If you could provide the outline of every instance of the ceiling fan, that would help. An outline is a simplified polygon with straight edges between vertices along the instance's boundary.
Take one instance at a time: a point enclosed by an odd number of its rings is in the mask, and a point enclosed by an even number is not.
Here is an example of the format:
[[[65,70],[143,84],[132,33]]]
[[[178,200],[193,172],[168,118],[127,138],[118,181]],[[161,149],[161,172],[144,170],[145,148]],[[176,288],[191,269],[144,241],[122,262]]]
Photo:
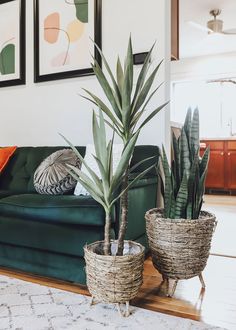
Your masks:
[[[201,25],[193,21],[189,21],[189,24],[198,29],[203,31],[208,32],[208,34],[216,33],[226,35],[236,35],[236,27],[235,29],[231,29],[223,30],[223,26],[224,22],[222,20],[218,19],[218,17],[221,13],[221,10],[219,9],[214,9],[209,12],[209,14],[214,18],[208,21],[206,26]]]

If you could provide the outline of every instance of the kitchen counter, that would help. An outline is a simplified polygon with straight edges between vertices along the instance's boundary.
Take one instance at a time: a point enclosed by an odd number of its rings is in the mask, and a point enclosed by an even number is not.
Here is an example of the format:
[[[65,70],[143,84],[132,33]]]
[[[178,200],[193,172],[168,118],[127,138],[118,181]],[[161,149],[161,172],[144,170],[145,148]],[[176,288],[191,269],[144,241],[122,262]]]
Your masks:
[[[212,138],[206,137],[201,137],[200,140],[203,141],[203,140],[206,141],[204,140],[209,141],[225,141],[232,140],[236,140],[236,136],[231,136],[229,137],[210,137]]]

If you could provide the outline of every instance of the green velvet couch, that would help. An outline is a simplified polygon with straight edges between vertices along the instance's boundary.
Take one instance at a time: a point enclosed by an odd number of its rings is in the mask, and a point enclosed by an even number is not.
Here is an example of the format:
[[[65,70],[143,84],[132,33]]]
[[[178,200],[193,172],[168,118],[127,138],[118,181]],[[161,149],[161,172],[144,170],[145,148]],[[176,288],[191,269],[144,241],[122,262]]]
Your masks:
[[[19,147],[11,158],[5,170],[0,176],[0,266],[16,270],[24,271],[43,276],[65,280],[82,284],[86,282],[85,277],[83,253],[83,246],[92,242],[103,239],[104,212],[101,206],[90,197],[69,195],[40,195],[36,193],[33,183],[34,172],[41,162],[52,153],[65,147]],[[129,192],[130,207],[129,212],[129,222],[126,239],[131,239],[146,245],[145,224],[144,217],[145,211],[156,206],[157,180],[154,170],[149,175],[138,182]],[[133,165],[142,159],[152,156],[157,156],[141,166],[140,171],[149,166],[151,162],[156,162],[158,157],[158,148],[154,146],[136,146],[131,165]],[[118,202],[114,209],[112,230],[113,236],[117,237],[119,207]],[[79,151],[84,155],[86,147],[78,147]]]

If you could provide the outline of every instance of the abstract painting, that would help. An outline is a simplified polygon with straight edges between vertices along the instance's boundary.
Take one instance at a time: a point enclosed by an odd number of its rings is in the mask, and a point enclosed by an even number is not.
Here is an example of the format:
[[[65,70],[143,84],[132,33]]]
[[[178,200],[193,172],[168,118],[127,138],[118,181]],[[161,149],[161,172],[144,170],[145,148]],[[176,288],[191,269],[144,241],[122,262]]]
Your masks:
[[[25,83],[25,0],[0,0],[0,87],[23,84]]]
[[[100,62],[100,57],[93,43],[94,40],[101,48],[101,0],[35,0],[35,82],[69,78],[92,74],[91,62],[93,56]]]

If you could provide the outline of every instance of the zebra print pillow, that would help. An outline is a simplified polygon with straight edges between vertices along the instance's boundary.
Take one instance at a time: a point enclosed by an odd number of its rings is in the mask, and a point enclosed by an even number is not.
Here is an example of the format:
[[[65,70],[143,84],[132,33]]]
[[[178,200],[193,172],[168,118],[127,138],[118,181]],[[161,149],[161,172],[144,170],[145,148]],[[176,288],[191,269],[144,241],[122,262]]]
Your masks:
[[[69,164],[81,168],[81,162],[75,154],[71,149],[64,149],[55,152],[45,159],[39,166],[36,170],[34,176],[34,186],[36,190],[39,194],[43,194],[58,195],[66,193],[75,188],[77,182],[68,172],[66,165]]]

